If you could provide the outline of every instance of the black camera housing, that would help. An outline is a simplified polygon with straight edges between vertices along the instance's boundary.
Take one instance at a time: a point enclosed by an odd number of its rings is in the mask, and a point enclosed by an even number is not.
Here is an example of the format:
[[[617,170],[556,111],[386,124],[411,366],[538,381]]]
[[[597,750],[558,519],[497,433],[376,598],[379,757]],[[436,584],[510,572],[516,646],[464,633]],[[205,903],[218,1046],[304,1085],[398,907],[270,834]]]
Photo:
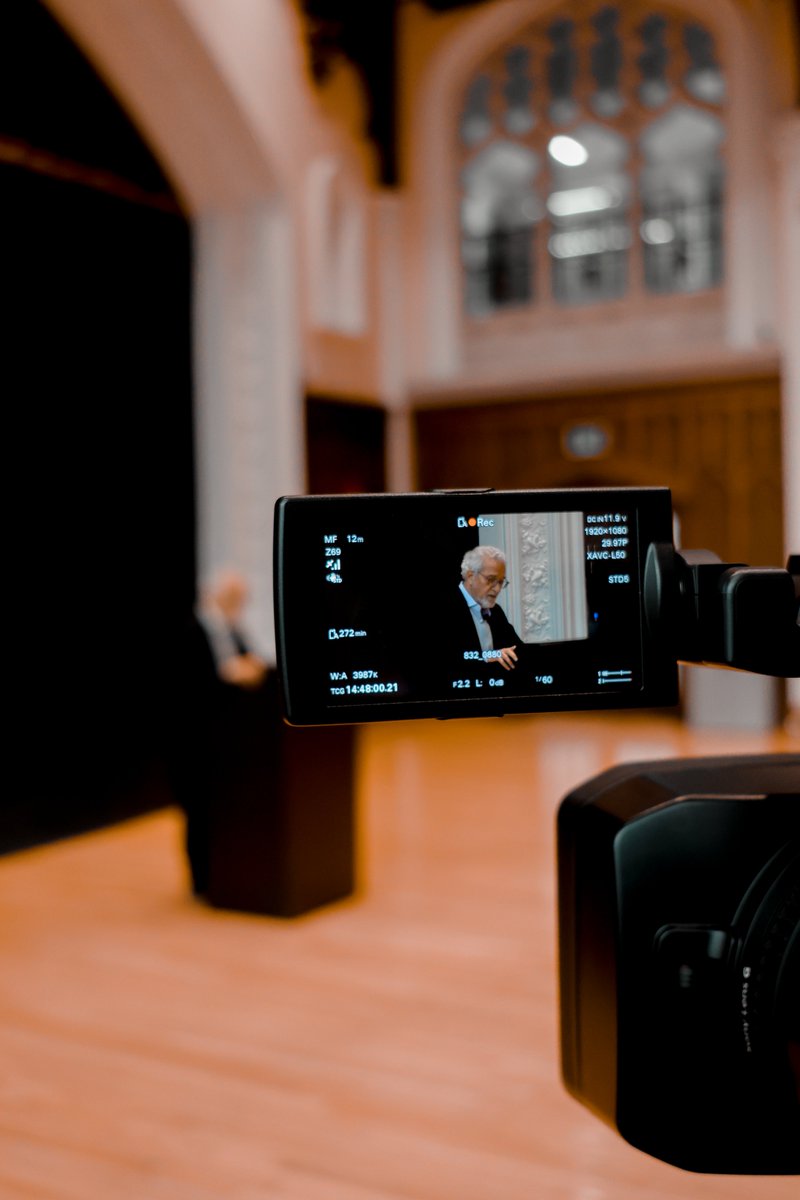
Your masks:
[[[800,558],[791,557],[786,570],[722,562],[709,550],[675,553],[669,489],[596,489],[563,491],[436,493],[282,498],[275,512],[275,614],[285,716],[292,725],[320,725],[426,717],[446,718],[571,710],[666,706],[677,703],[677,661],[717,664],[780,677],[800,676]],[[800,757],[785,755],[658,762],[620,766],[584,784],[562,801],[558,821],[562,1075],[568,1090],[642,1152],[697,1173],[800,1174]],[[584,612],[569,636],[526,639],[512,682],[490,656],[462,646],[462,610],[446,608],[457,588],[460,557],[502,526],[509,543],[543,517],[562,561],[563,606]],[[447,612],[458,634],[447,650]]]
[[[641,763],[615,767],[575,790],[562,802],[558,817],[559,912],[562,1070],[567,1090],[642,1152],[696,1173],[791,1174],[800,1172],[800,755],[780,755]]]

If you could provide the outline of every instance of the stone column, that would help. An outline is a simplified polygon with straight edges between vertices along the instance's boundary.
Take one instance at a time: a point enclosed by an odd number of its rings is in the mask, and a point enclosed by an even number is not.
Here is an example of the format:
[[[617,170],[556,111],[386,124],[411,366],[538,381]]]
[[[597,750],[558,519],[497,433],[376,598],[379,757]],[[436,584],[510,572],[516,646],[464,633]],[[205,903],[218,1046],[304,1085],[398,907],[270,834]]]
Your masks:
[[[373,202],[377,314],[377,328],[380,358],[378,386],[386,414],[385,451],[385,490],[393,493],[413,491],[416,486],[416,454],[414,425],[409,396],[407,332],[405,326],[405,309],[407,290],[403,249],[403,199],[384,191]]]
[[[302,492],[304,483],[299,334],[294,288],[295,268],[288,214],[276,200],[266,199],[245,209],[200,213],[195,222],[195,379],[198,571],[201,580],[223,565],[242,570],[252,589],[247,625],[258,650],[272,663],[276,662],[272,608],[272,529],[274,500],[280,495]]]
[[[293,285],[296,277],[291,224],[284,208],[268,199],[245,208],[203,213],[196,223],[196,442],[199,570],[201,577],[227,563],[244,572],[253,590],[247,625],[256,649],[274,666],[276,660],[272,600],[273,507],[278,495],[300,493],[304,489],[300,332]],[[294,730],[282,724],[279,679],[273,670],[259,692],[229,689],[216,717],[217,759],[212,773],[206,829],[201,818],[197,838],[208,857],[206,899],[213,907],[289,918],[348,896],[355,885],[354,738],[353,728]]]
[[[776,141],[776,156],[778,165],[777,220],[779,287],[781,321],[779,330],[782,352],[782,435],[785,550],[800,554],[800,110],[786,116],[779,125]],[[788,682],[788,700],[793,709],[800,712],[800,679]]]

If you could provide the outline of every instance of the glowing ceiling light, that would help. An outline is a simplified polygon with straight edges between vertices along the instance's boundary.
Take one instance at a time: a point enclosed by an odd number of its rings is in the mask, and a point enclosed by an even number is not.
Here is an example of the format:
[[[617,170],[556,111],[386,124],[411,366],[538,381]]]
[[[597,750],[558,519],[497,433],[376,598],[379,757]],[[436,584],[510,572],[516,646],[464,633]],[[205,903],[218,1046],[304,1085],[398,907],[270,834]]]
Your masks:
[[[582,165],[588,161],[588,152],[582,143],[572,137],[564,135],[557,135],[550,139],[548,146],[548,152],[553,159],[563,165],[572,167]]]
[[[675,231],[673,225],[668,221],[662,218],[652,218],[643,222],[641,226],[641,235],[644,241],[651,245],[667,244],[675,239]]]

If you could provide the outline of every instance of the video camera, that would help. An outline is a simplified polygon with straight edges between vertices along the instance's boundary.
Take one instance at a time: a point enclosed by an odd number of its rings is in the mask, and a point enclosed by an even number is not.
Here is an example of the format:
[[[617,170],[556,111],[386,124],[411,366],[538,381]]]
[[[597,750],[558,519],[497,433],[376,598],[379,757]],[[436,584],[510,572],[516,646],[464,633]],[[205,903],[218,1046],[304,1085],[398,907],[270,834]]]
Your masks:
[[[668,488],[560,490],[282,498],[275,515],[275,605],[279,663],[287,721],[300,725],[676,705],[679,661],[715,664],[778,677],[800,676],[800,560],[792,558],[785,570],[722,562],[710,552],[676,552]],[[788,755],[679,760],[619,766],[589,781],[561,801],[558,819],[559,918],[562,1070],[567,1090],[636,1147],[661,1160],[701,1173],[800,1174],[800,755]]]

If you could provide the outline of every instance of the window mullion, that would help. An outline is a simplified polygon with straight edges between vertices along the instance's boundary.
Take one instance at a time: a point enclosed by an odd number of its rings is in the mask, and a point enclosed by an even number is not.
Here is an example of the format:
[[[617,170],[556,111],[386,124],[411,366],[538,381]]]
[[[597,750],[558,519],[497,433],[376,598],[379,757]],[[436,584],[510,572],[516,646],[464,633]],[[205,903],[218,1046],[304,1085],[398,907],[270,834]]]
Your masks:
[[[553,10],[490,54],[467,89],[462,127],[462,182],[465,199],[463,238],[471,260],[464,266],[477,307],[468,304],[467,312],[479,317],[512,310],[546,318],[568,307],[589,307],[620,300],[651,304],[659,296],[707,289],[719,286],[719,189],[724,178],[724,77],[712,34],[688,12],[656,9],[647,4],[604,5],[598,0],[580,0]],[[573,136],[589,153],[583,164],[569,154],[553,162],[547,148],[553,135]]]

